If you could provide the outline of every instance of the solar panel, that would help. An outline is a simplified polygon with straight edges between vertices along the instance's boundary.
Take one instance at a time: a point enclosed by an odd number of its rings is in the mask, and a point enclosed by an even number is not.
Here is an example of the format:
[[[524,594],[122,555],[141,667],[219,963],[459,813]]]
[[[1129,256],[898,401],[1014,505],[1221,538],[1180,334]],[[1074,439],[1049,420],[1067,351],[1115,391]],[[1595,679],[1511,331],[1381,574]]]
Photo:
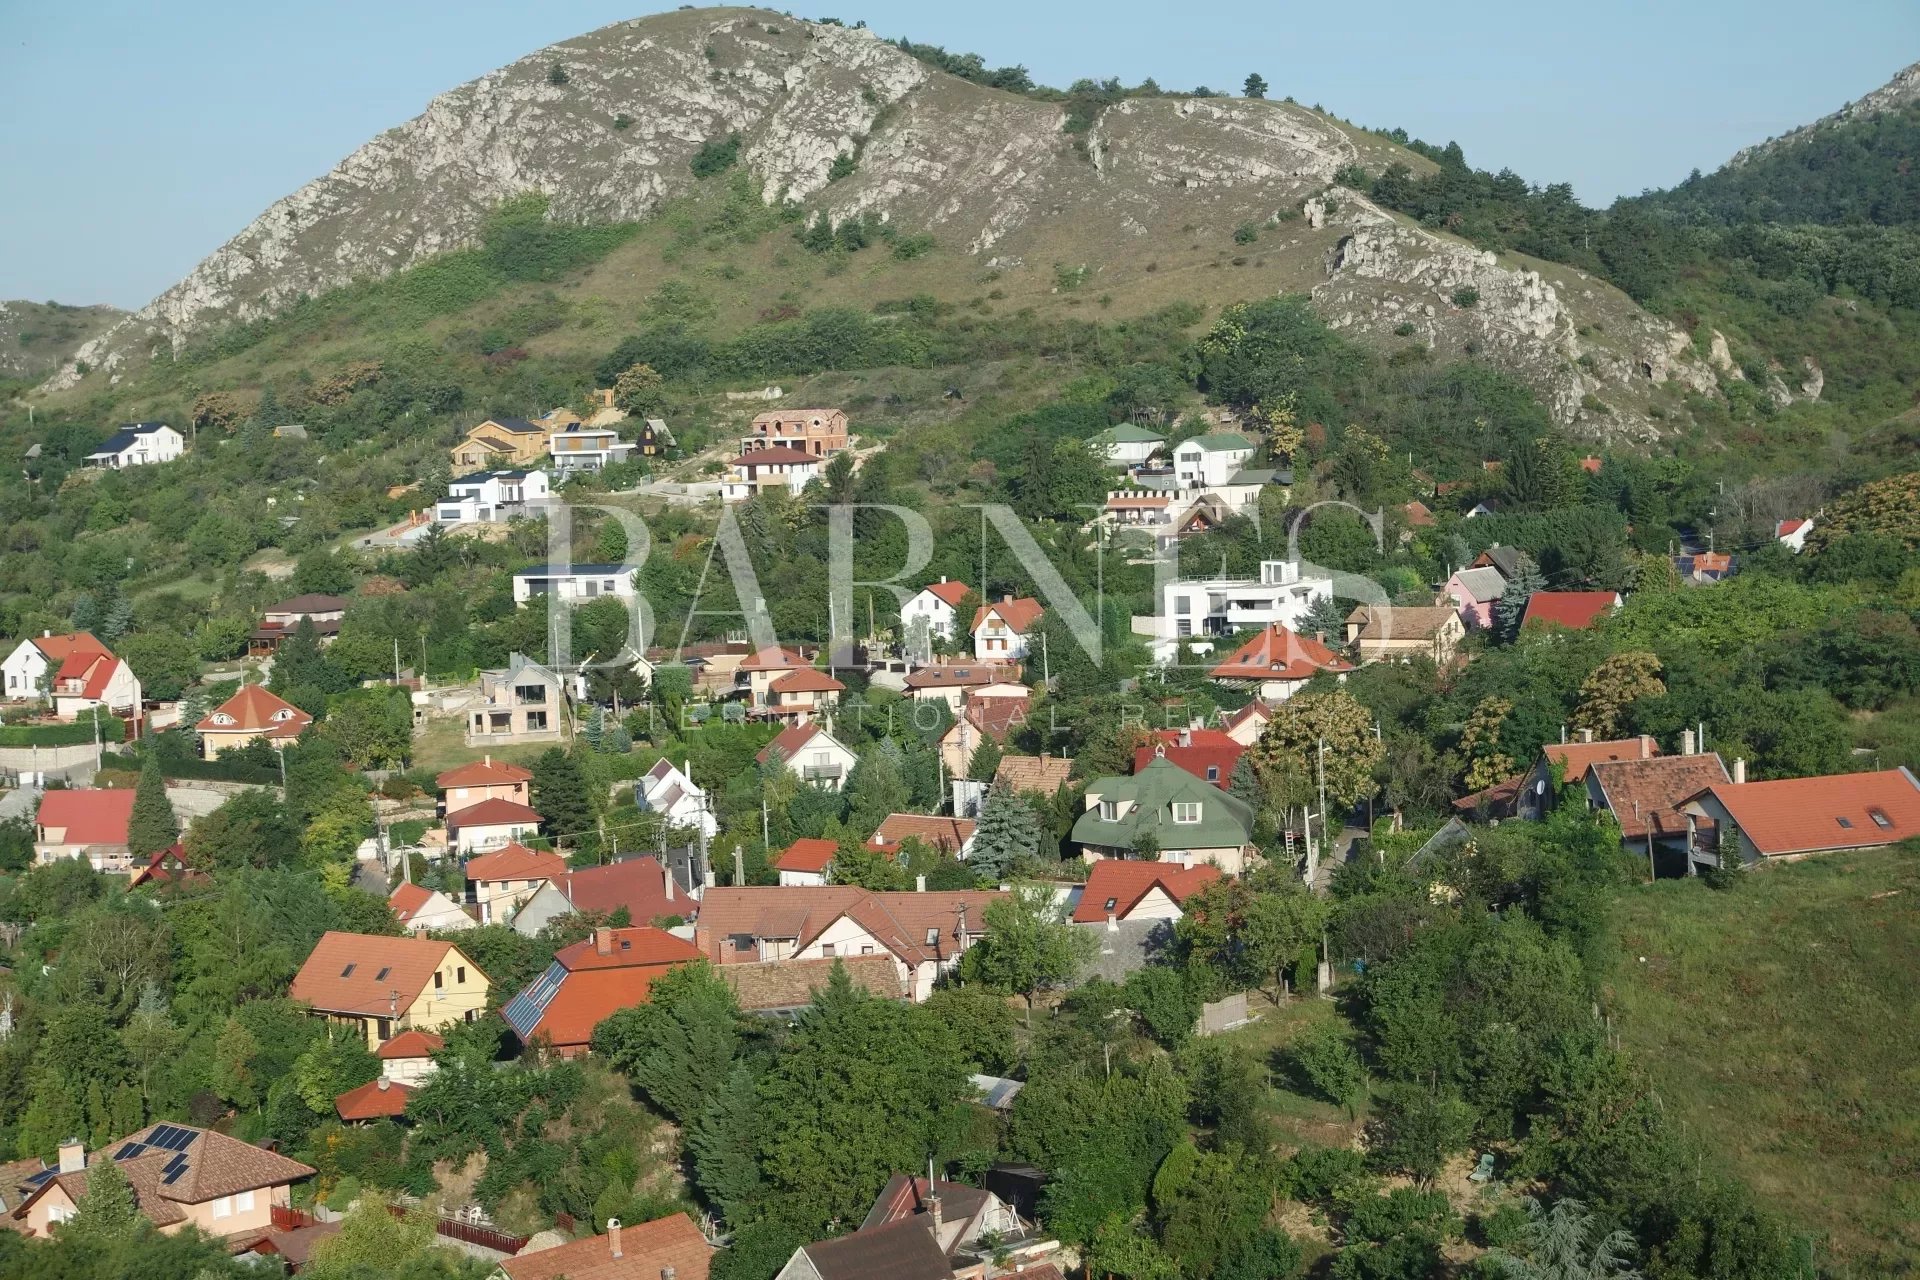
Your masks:
[[[24,1186],[37,1187],[45,1183],[58,1172],[57,1168],[43,1170],[25,1179]]]
[[[146,1140],[146,1145],[177,1152],[182,1151],[191,1144],[195,1136],[195,1131],[178,1126],[162,1124],[158,1126],[151,1132]]]
[[[171,1185],[188,1172],[188,1160],[185,1154],[181,1153],[176,1155],[164,1169],[163,1185]]]
[[[120,1161],[136,1157],[144,1153],[147,1148],[145,1144],[138,1142],[128,1142],[114,1153],[113,1160]]]

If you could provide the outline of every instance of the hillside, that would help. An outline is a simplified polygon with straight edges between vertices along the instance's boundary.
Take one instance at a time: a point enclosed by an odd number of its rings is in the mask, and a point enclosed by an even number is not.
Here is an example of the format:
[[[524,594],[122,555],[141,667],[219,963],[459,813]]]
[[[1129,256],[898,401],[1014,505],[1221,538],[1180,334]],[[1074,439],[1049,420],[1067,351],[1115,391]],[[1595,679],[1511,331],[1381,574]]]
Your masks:
[[[79,349],[123,318],[126,313],[107,305],[69,306],[58,303],[0,299],[0,379],[41,379],[72,361]]]
[[[1650,403],[1664,385],[1711,392],[1715,374],[1679,328],[1643,313],[1615,290],[1579,272],[1484,251],[1387,213],[1345,186],[1396,162],[1426,164],[1390,142],[1288,102],[1181,96],[1049,100],[985,87],[944,73],[869,32],[742,9],[685,10],[615,25],[542,50],[434,100],[422,115],[366,144],[330,173],[275,204],[183,280],[77,355],[107,385],[122,385],[152,350],[182,350],[228,323],[260,320],[296,302],[472,244],[489,209],[530,191],[546,195],[559,222],[613,224],[646,220],[701,187],[697,173],[737,161],[762,201],[836,227],[868,219],[904,234],[926,233],[951,272],[1046,300],[1076,289],[1112,308],[1165,289],[1153,274],[1194,265],[1219,276],[1185,290],[1196,301],[1310,290],[1329,323],[1384,346],[1426,345],[1440,358],[1475,354],[1526,380],[1559,421],[1592,435],[1648,432]],[[47,384],[54,391],[83,382],[76,362]]]

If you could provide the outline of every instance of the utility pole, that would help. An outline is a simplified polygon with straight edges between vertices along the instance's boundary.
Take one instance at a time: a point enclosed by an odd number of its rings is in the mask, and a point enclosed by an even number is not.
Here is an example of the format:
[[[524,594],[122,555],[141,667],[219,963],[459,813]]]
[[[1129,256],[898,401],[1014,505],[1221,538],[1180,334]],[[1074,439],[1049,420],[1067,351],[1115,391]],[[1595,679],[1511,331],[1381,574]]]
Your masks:
[[[1043,631],[1040,636],[1043,654],[1043,687],[1051,694],[1050,660],[1047,634]]]
[[[400,662],[398,640],[395,635],[393,642],[394,682],[397,687],[400,683]]]

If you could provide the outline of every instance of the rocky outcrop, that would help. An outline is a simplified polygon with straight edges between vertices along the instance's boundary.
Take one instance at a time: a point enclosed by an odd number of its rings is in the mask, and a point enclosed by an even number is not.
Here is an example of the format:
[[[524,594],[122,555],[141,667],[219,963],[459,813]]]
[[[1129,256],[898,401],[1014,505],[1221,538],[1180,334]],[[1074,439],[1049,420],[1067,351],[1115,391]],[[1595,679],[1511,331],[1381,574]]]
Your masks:
[[[1897,73],[1888,83],[1821,119],[1792,130],[1782,136],[1739,150],[1728,163],[1728,167],[1737,167],[1772,149],[1801,141],[1821,130],[1846,121],[1863,119],[1897,110],[1920,99],[1920,62],[1915,62]]]
[[[55,303],[0,299],[0,378],[43,378],[74,357],[83,344],[115,323],[125,313],[111,306],[69,306]]]

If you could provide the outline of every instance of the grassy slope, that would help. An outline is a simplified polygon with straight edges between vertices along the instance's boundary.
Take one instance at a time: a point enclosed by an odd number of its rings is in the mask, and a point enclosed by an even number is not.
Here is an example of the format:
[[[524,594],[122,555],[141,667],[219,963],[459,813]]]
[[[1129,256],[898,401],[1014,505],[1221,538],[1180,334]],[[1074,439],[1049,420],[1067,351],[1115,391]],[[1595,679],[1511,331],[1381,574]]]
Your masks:
[[[1824,1263],[1843,1261],[1858,1275],[1882,1275],[1920,1260],[1920,1011],[1913,987],[1914,957],[1920,954],[1920,849],[1842,855],[1767,869],[1726,894],[1696,882],[1669,881],[1635,891],[1620,914],[1621,960],[1611,1004],[1623,1043],[1654,1072],[1667,1103],[1769,1201],[1800,1225],[1827,1237],[1818,1254]]]

